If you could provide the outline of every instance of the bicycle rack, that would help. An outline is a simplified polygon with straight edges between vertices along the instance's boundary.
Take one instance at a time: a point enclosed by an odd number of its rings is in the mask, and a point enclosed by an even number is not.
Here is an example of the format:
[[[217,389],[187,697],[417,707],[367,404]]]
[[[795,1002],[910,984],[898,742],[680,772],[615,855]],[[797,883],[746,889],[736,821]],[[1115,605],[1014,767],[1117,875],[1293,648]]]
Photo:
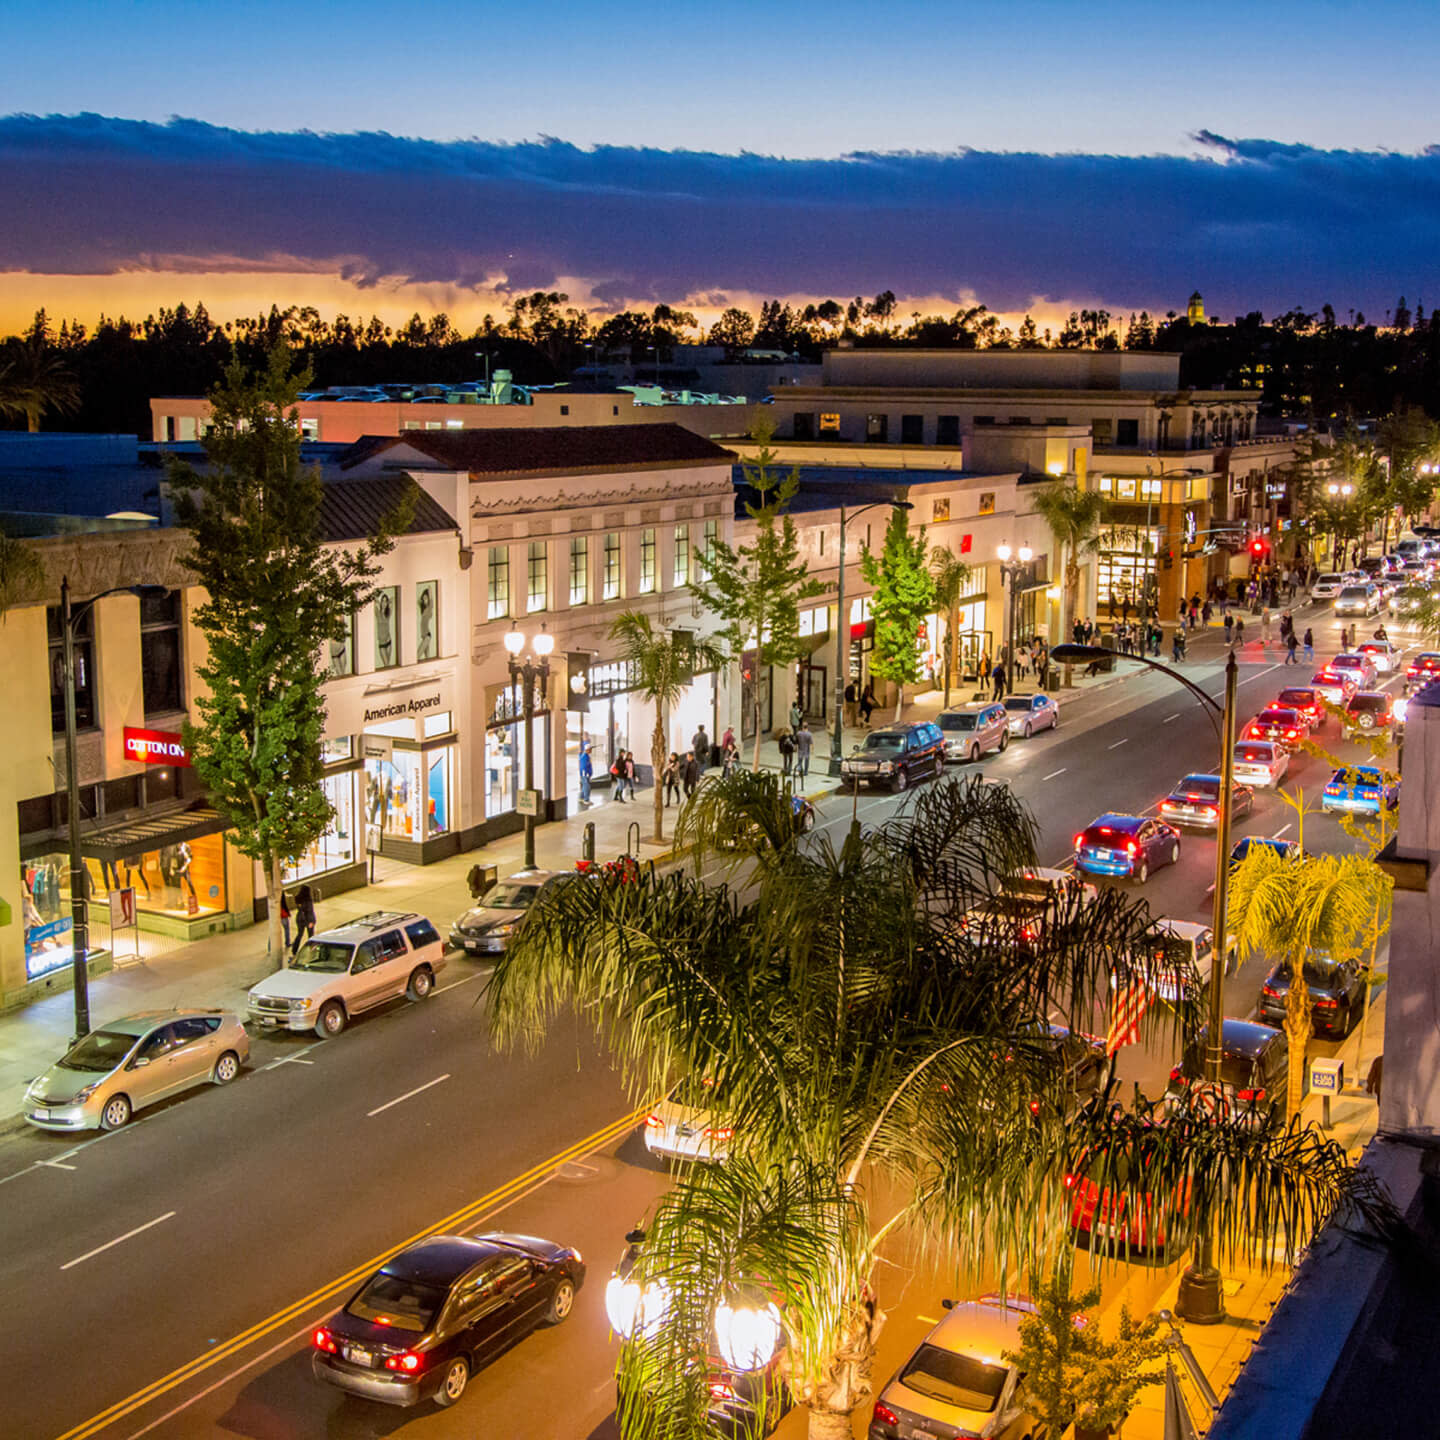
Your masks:
[[[641,827],[639,821],[631,821],[627,828],[626,854],[638,859],[640,851],[641,835]]]

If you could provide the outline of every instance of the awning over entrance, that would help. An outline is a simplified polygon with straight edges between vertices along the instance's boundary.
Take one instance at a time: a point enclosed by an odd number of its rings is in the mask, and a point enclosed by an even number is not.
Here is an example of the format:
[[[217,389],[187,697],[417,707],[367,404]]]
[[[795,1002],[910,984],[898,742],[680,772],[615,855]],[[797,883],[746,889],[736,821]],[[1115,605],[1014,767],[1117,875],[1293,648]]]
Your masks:
[[[191,809],[137,817],[84,834],[81,841],[82,856],[104,862],[117,862],[125,858],[190,841],[225,830],[226,825],[216,811],[206,806]]]

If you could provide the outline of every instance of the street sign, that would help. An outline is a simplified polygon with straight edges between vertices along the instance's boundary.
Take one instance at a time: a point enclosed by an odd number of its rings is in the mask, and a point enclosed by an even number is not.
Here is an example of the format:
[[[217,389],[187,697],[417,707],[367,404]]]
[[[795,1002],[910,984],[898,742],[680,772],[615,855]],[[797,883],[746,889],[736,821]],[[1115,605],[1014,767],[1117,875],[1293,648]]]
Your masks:
[[[540,792],[536,789],[524,789],[518,792],[517,801],[517,811],[520,815],[535,817],[540,814]]]

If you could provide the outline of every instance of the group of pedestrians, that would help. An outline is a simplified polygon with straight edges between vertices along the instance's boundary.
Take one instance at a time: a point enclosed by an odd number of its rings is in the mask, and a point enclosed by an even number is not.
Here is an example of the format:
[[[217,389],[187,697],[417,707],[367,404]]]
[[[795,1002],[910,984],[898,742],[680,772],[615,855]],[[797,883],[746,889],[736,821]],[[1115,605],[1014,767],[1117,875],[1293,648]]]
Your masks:
[[[863,688],[859,688],[853,680],[847,683],[843,693],[844,707],[844,724],[852,729],[857,723],[857,714],[860,723],[869,726],[873,712],[878,706],[878,700],[874,693],[873,679],[867,678]]]

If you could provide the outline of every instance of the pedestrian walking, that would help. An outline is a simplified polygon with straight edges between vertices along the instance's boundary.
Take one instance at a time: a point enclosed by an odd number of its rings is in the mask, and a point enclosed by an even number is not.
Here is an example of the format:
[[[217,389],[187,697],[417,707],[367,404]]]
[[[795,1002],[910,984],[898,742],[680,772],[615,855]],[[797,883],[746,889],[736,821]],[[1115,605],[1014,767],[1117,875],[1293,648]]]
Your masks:
[[[681,797],[680,784],[680,762],[677,752],[671,752],[666,762],[663,774],[664,784],[664,805],[668,808],[673,793],[675,803],[679,803]]]
[[[1383,1053],[1376,1056],[1369,1070],[1365,1087],[1368,1093],[1374,1095],[1378,1105],[1380,1101],[1383,1076]]]
[[[795,753],[795,745],[789,729],[782,729],[778,738],[778,747],[781,759],[781,770],[782,776],[790,776]]]
[[[1225,639],[1227,646],[1231,643],[1234,626],[1234,618],[1229,613],[1227,608],[1223,621],[1223,626],[1225,635]]]
[[[846,684],[843,692],[844,702],[844,722],[847,727],[854,728],[856,721],[857,694],[855,684],[852,680]]]
[[[630,801],[635,802],[636,780],[636,768],[633,752],[626,750],[624,760],[624,779]]]
[[[288,950],[291,944],[291,918],[290,897],[283,888],[279,897],[279,912],[282,930],[284,948]]]
[[[798,781],[803,782],[808,776],[813,745],[813,735],[803,717],[795,736],[795,774]]]
[[[859,703],[862,722],[868,726],[871,720],[871,716],[878,704],[873,687],[873,679],[867,679]]]
[[[709,767],[710,759],[711,742],[702,723],[697,728],[696,732],[692,738],[692,750],[699,768],[702,773]]]
[[[589,743],[582,741],[578,765],[580,796],[580,803],[583,808],[589,808],[591,804],[591,789],[593,774],[593,764]]]
[[[1208,629],[1213,617],[1213,608],[1209,599],[1206,599],[1201,606],[1201,618],[1203,626]]]
[[[1314,662],[1314,647],[1313,632],[1308,625],[1303,637],[1304,657],[1307,664]]]
[[[1285,665],[1298,664],[1297,654],[1298,644],[1297,637],[1292,629],[1286,637],[1286,647],[1287,651]]]
[[[1185,631],[1177,626],[1172,643],[1172,662],[1177,664],[1184,660],[1186,648]]]
[[[316,898],[312,887],[307,883],[300,886],[296,893],[293,918],[295,923],[295,934],[290,956],[295,956],[306,938],[313,938],[316,931],[317,920],[315,908]]]
[[[612,782],[612,798],[617,803],[624,803],[625,799],[624,772],[624,751],[618,751],[609,768],[609,772]]]
[[[1236,647],[1242,647],[1245,643],[1245,624],[1243,616],[1237,618],[1235,623],[1234,638],[1234,643]]]
[[[1007,682],[1005,668],[1002,662],[998,658],[993,667],[992,676],[994,698],[998,701],[1003,699],[1007,688]]]

